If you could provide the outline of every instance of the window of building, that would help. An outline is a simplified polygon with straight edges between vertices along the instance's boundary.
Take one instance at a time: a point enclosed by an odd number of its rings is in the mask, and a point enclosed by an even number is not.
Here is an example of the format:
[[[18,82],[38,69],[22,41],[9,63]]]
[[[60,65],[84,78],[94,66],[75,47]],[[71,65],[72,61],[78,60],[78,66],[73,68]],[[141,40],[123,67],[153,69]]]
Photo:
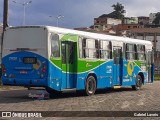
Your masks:
[[[90,39],[83,39],[82,42],[82,58],[98,58],[99,57],[98,50],[98,40]]]
[[[60,57],[60,46],[59,35],[55,34],[52,34],[51,37],[51,56],[56,58],[59,57]]]
[[[129,60],[135,60],[136,58],[136,48],[134,44],[126,44],[126,59]]]
[[[145,52],[145,46],[143,45],[137,45],[137,60],[145,60],[146,59]]]
[[[100,48],[99,46],[100,50],[100,58],[103,59],[112,59],[112,46],[110,41],[105,41],[101,40],[100,43]]]
[[[99,26],[95,26],[95,29],[99,28]]]

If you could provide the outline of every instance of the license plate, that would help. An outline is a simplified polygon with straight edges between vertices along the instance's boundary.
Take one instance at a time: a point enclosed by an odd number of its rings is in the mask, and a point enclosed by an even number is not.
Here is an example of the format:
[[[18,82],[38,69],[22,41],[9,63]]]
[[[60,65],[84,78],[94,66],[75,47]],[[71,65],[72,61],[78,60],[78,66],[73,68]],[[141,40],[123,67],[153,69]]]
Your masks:
[[[23,59],[23,63],[26,64],[36,64],[37,62],[37,58],[35,57],[24,57]]]
[[[26,70],[22,70],[21,69],[20,74],[27,74],[27,71]]]

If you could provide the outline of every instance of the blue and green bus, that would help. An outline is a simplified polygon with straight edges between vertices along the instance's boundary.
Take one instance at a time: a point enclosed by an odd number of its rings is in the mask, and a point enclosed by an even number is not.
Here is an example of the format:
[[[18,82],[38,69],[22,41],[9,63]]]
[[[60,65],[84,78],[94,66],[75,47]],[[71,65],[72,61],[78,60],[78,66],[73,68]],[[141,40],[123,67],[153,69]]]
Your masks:
[[[119,88],[125,86],[131,86],[135,90],[139,90],[141,86],[147,83],[152,83],[154,80],[154,72],[153,47],[150,41],[143,40],[133,39],[126,37],[121,37],[87,32],[68,29],[48,26],[21,26],[17,27],[11,27],[7,28],[4,34],[2,57],[2,79],[3,85],[22,86],[33,87],[45,87],[47,91],[51,94],[53,94],[59,91],[74,90],[78,91],[82,90],[88,95],[93,95],[97,89],[104,88]]]

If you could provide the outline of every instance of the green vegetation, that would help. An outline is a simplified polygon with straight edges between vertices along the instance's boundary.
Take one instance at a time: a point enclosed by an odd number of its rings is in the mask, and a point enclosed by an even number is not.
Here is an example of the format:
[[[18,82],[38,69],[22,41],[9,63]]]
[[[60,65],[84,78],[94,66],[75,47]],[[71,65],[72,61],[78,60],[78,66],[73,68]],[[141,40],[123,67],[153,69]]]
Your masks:
[[[159,25],[160,23],[160,13],[159,11],[156,15],[156,17],[153,22],[155,25]]]
[[[156,81],[160,80],[160,75],[156,75],[155,77],[154,75],[154,80]]]
[[[115,18],[119,19],[123,19],[124,17],[124,13],[127,11],[124,10],[124,6],[121,4],[117,2],[117,4],[113,4],[112,6],[114,10],[115,14],[116,12],[115,16],[116,14]]]
[[[124,6],[118,2],[117,3],[112,5],[111,7],[113,7],[113,12],[112,12],[108,14],[104,14],[100,16],[99,17],[99,18],[106,17],[118,19],[123,19],[124,17],[124,13],[126,13],[126,10],[124,10]]]

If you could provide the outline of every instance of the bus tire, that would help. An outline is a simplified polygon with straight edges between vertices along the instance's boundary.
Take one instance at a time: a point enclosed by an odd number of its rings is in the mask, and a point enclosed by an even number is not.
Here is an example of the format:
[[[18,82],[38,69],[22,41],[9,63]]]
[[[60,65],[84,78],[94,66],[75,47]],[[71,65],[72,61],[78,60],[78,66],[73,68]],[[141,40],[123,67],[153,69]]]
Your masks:
[[[94,94],[96,90],[96,81],[95,77],[91,76],[89,76],[86,81],[85,90],[86,95],[91,96],[89,95],[94,95]]]
[[[142,86],[142,78],[139,74],[136,79],[136,85],[133,85],[132,88],[134,90],[140,90]]]

